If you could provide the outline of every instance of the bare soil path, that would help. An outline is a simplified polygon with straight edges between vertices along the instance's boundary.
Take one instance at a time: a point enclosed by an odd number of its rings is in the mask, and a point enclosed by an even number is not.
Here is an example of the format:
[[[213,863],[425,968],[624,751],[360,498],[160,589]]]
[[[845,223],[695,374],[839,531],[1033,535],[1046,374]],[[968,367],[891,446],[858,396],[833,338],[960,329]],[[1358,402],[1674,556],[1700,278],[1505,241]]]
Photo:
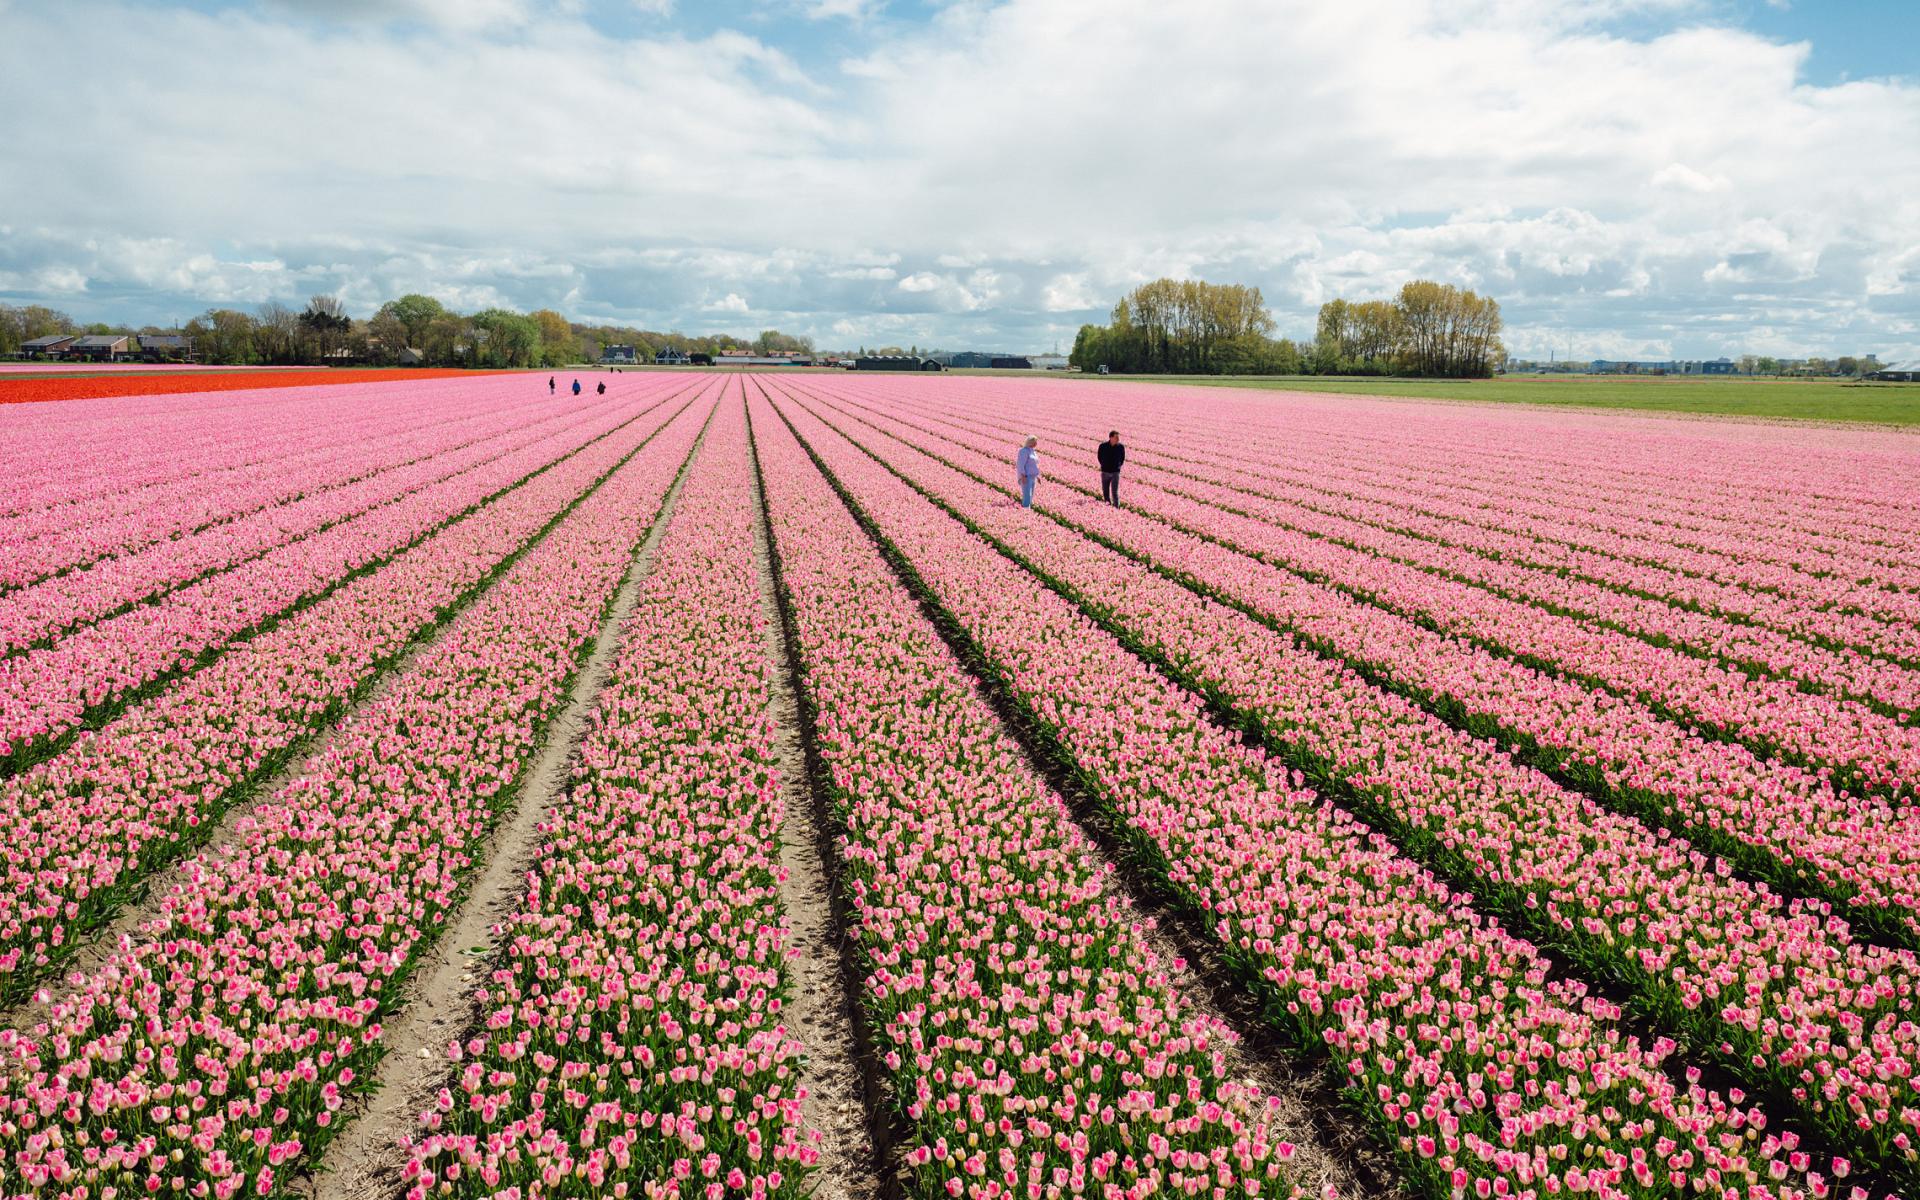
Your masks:
[[[525,875],[544,842],[538,826],[550,815],[565,788],[577,747],[621,642],[623,628],[651,566],[656,548],[671,524],[676,501],[705,439],[702,434],[665,497],[661,511],[621,584],[588,659],[575,678],[565,707],[546,730],[544,745],[525,777],[513,815],[496,829],[485,850],[482,869],[470,880],[465,901],[408,981],[384,1031],[386,1053],[379,1066],[378,1087],[358,1110],[346,1112],[345,1128],[329,1142],[311,1173],[296,1185],[296,1193],[317,1200],[364,1200],[400,1194],[407,1155],[403,1143],[419,1131],[418,1115],[448,1078],[447,1045],[471,1028],[477,1018],[473,989],[498,955],[497,929],[522,902]]]
[[[783,1014],[805,1048],[804,1084],[809,1092],[802,1109],[805,1127],[822,1132],[821,1157],[812,1194],[818,1200],[876,1200],[880,1193],[867,1094],[867,1080],[860,1067],[849,998],[854,994],[843,953],[846,936],[836,915],[824,865],[823,838],[810,789],[800,732],[801,716],[777,600],[763,503],[755,527],[754,552],[759,573],[769,655],[776,666],[772,701],[785,803],[780,852],[786,875],[781,892],[791,931],[793,998]]]

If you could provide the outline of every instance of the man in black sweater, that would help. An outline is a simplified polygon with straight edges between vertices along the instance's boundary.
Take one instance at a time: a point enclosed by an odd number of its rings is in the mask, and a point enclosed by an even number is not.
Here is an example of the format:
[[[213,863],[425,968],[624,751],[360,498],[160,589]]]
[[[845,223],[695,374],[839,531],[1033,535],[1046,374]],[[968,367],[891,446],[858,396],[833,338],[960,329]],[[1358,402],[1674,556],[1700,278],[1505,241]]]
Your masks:
[[[1106,441],[1099,445],[1097,452],[1101,475],[1103,499],[1114,507],[1119,507],[1118,494],[1120,472],[1125,459],[1126,451],[1117,430],[1110,432]]]

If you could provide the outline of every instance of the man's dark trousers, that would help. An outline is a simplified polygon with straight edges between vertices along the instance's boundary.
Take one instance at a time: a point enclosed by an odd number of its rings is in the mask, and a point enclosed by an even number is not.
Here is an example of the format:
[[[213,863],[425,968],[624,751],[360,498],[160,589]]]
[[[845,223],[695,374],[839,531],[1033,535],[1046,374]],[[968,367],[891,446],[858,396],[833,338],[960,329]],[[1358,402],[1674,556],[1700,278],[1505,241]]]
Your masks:
[[[1120,471],[1106,471],[1102,470],[1101,475],[1103,500],[1116,507],[1119,505],[1118,494],[1120,475]]]

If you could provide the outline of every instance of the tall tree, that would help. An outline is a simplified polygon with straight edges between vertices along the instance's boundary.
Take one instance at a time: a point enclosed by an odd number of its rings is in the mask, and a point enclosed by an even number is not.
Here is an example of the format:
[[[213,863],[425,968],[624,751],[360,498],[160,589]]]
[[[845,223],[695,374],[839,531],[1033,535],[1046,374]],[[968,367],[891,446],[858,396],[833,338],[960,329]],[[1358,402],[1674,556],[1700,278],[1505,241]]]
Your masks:
[[[527,316],[504,309],[492,308],[474,314],[471,319],[476,343],[476,362],[493,367],[519,367],[535,365],[540,351],[540,337],[538,325]]]
[[[405,327],[409,346],[418,347],[426,331],[434,320],[446,315],[447,311],[441,303],[432,297],[411,292],[383,305],[383,311],[387,311]]]
[[[256,333],[258,324],[252,316],[236,310],[215,308],[189,321],[184,331],[192,340],[196,354],[203,362],[225,364],[243,364],[257,361]]]
[[[317,354],[323,360],[340,344],[352,324],[338,298],[327,294],[311,296],[307,308],[299,315],[299,322],[306,330],[317,347]]]
[[[579,340],[570,323],[562,314],[550,309],[541,309],[528,314],[539,334],[539,360],[543,365],[558,366],[577,360],[579,353]]]

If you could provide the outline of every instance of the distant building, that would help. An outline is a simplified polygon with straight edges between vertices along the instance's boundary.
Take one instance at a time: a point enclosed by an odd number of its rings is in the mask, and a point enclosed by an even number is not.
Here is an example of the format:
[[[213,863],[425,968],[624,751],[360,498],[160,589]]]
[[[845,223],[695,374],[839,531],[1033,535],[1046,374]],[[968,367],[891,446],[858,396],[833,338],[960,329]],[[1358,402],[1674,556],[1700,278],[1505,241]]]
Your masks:
[[[426,358],[423,351],[412,347],[406,347],[401,350],[398,356],[398,363],[402,366],[421,366],[425,364]]]
[[[151,362],[172,361],[193,361],[193,345],[191,337],[181,334],[142,334],[138,338],[140,356]]]
[[[1610,360],[1592,360],[1587,371],[1592,374],[1703,375],[1733,375],[1738,373],[1738,365],[1732,360],[1724,358],[1703,361],[1687,360],[1644,361]]]
[[[995,356],[984,352],[969,351],[956,353],[950,357],[949,365],[956,369],[981,369],[990,367]]]
[[[103,335],[87,335],[74,341],[71,350],[71,356],[92,361],[120,361],[132,355],[132,340],[129,335]]]
[[[814,361],[811,353],[803,351],[777,352],[767,354],[760,354],[751,350],[737,349],[721,350],[714,360],[718,366],[812,366]]]
[[[600,361],[604,364],[634,364],[638,362],[637,350],[635,346],[614,344],[603,347]]]
[[[57,359],[66,357],[70,354],[77,339],[76,335],[55,334],[28,340],[21,347],[22,355],[29,358],[42,359]]]
[[[995,369],[1033,369],[1033,364],[1028,358],[1021,356],[997,356],[990,359],[989,366]]]
[[[664,349],[655,353],[654,360],[655,365],[674,366],[683,366],[689,363],[689,357],[685,352],[674,349]]]
[[[1064,371],[1070,369],[1070,363],[1067,356],[1054,354],[1028,356],[1031,367],[1037,370]]]
[[[1907,363],[1888,366],[1864,376],[1867,381],[1912,383],[1920,382],[1920,363]]]
[[[853,369],[867,371],[921,372],[926,371],[937,372],[943,369],[938,362],[915,355],[865,355],[854,360]]]

